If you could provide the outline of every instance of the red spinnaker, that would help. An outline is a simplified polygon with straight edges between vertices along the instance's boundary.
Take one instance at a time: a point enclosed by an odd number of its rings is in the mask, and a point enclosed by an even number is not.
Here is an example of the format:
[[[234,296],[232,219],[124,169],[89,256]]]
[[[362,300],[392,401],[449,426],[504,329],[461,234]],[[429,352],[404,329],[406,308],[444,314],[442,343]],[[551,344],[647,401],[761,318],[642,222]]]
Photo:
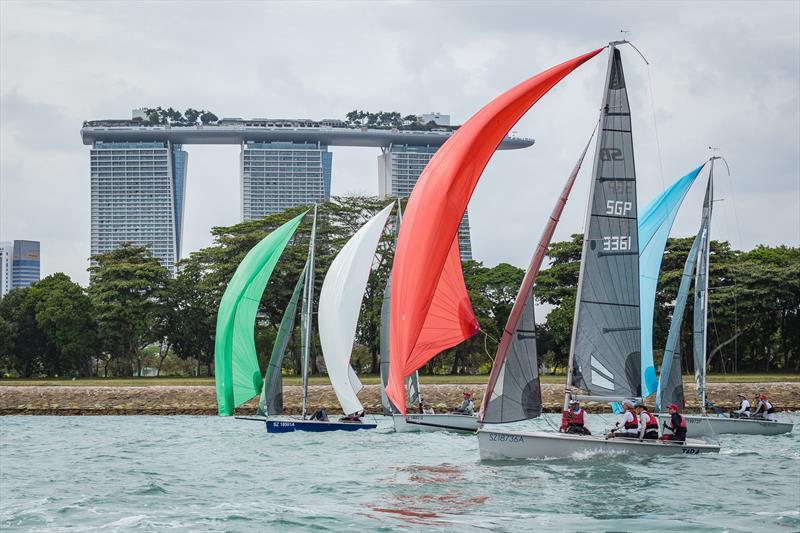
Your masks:
[[[459,262],[456,268],[445,268],[449,256],[454,263],[458,226],[479,178],[493,153],[516,122],[551,88],[580,65],[601,52],[601,48],[551,68],[519,84],[490,102],[459,128],[437,152],[422,172],[410,197],[397,242],[392,277],[390,327],[390,374],[386,392],[392,403],[405,413],[404,379],[422,366],[437,353],[468,338],[477,331],[476,323],[466,291]],[[454,306],[428,318],[433,302],[448,303]],[[434,342],[436,329],[448,334],[441,336],[441,342]],[[445,287],[457,296],[441,297]],[[426,344],[418,347],[421,339]]]
[[[505,361],[523,311],[526,301],[533,290],[535,281],[564,208],[594,134],[593,132],[569,177],[551,213],[523,280],[514,304],[508,318],[498,347],[482,402],[479,418],[483,422],[485,413]]]

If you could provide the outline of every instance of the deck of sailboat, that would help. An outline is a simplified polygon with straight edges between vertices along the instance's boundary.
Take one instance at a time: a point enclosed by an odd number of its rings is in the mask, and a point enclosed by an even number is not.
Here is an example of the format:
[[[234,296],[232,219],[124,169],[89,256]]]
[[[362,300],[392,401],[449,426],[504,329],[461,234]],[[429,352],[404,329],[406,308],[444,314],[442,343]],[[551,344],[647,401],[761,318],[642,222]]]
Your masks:
[[[715,436],[721,434],[775,435],[791,432],[794,424],[790,422],[783,422],[752,418],[732,418],[715,415],[682,415],[687,422],[687,433],[689,437]],[[668,420],[670,415],[666,413],[657,413],[658,418],[662,421]]]
[[[511,459],[570,458],[580,454],[593,453],[630,454],[654,456],[667,455],[695,455],[701,453],[718,453],[720,448],[718,444],[711,444],[698,440],[688,439],[684,442],[675,442],[656,440],[642,440],[618,437],[609,439],[604,435],[580,435],[546,432],[519,432],[500,430],[479,429],[477,433],[479,442],[480,457],[484,460]]]
[[[473,433],[479,428],[479,423],[476,416],[463,414],[451,413],[444,413],[440,414],[396,414],[392,415],[395,429],[396,432],[435,431],[447,431],[467,433]]]

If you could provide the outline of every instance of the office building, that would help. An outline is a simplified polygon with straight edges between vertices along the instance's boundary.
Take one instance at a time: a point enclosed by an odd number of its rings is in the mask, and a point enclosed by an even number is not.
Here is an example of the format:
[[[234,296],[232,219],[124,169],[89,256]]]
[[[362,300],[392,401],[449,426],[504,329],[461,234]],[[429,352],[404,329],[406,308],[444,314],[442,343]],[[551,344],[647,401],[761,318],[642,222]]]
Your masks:
[[[127,242],[139,246],[146,246],[163,265],[174,274],[176,261],[180,258],[188,154],[179,145],[166,141],[112,142],[98,141],[93,144],[91,151],[91,256],[114,250],[121,243]]]
[[[394,127],[351,124],[335,119],[317,121],[305,119],[227,118],[204,124],[151,124],[144,110],[134,110],[132,119],[86,121],[81,130],[83,144],[91,146],[91,255],[110,251],[123,242],[148,246],[159,260],[174,273],[176,260],[180,259],[188,156],[182,147],[191,144],[219,145],[236,143],[240,148],[241,220],[252,220],[296,206],[326,201],[330,198],[332,162],[331,146],[378,147],[382,149],[379,186],[382,195],[408,196],[425,164],[458,127],[450,125],[450,115],[431,113],[418,116],[418,123]],[[472,258],[468,219],[466,214],[459,231],[462,258]],[[512,136],[503,140],[498,150],[532,147],[534,140]],[[437,127],[419,127],[432,121]]]
[[[439,146],[423,146],[393,145],[387,148],[382,149],[382,154],[378,157],[379,189],[379,196],[383,197],[388,196],[403,198],[409,197],[420,175],[429,161],[438,150]],[[472,260],[472,252],[468,212],[466,211],[458,230],[459,240],[459,250],[462,261]]]
[[[11,265],[13,253],[13,242],[0,242],[0,298],[10,291],[11,287]]]
[[[241,161],[241,194],[242,220],[247,221],[261,218],[298,205],[310,205],[330,200],[332,156],[326,145],[320,143],[300,142],[258,142],[248,141],[242,144]]]
[[[40,280],[40,241],[18,240],[14,240],[11,270],[11,289],[25,288]]]

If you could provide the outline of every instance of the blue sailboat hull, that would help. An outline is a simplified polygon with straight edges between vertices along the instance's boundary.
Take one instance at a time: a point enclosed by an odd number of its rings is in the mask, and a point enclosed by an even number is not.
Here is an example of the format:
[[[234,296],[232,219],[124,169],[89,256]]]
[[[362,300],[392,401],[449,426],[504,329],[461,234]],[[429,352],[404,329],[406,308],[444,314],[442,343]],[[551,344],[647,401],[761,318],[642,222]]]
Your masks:
[[[343,422],[333,421],[320,421],[283,419],[285,420],[266,420],[266,428],[268,433],[286,433],[298,431],[317,432],[342,431],[353,431],[371,429],[375,429],[378,425],[374,423]]]

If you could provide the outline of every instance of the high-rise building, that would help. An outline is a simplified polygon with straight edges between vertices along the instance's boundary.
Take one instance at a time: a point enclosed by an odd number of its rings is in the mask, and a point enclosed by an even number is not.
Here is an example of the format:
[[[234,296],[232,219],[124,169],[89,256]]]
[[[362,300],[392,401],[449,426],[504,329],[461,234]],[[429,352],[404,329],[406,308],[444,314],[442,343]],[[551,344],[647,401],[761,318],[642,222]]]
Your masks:
[[[0,298],[10,291],[11,287],[11,268],[13,252],[13,242],[0,242]]]
[[[247,141],[242,144],[241,172],[242,218],[245,221],[257,219],[270,214],[274,214],[298,205],[308,205],[328,201],[330,197],[332,154],[324,144],[309,142],[259,142]]]
[[[420,175],[429,161],[437,151],[439,147],[431,146],[392,145],[387,148],[382,148],[382,153],[378,158],[379,180],[379,196],[383,197],[388,196],[403,198],[409,197]],[[461,261],[472,260],[472,252],[468,212],[465,212],[458,230]]]
[[[10,289],[15,289],[28,287],[32,284],[40,280],[40,245],[39,241],[15,240],[13,244],[13,250],[11,264],[11,278]]]
[[[148,247],[156,258],[174,274],[176,261],[180,258],[188,155],[179,144],[174,144],[169,141],[137,142],[108,142],[96,141],[91,148],[91,256],[111,251],[123,242]]]

